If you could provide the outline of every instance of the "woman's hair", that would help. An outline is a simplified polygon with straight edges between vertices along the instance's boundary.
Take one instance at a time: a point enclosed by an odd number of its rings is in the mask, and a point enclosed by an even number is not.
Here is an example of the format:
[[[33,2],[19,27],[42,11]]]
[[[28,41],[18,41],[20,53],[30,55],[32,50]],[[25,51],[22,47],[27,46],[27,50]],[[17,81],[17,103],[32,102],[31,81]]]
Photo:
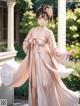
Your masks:
[[[48,20],[51,20],[53,16],[53,12],[51,7],[48,5],[42,5],[37,9],[36,14],[37,19],[40,15],[42,15],[47,16]]]

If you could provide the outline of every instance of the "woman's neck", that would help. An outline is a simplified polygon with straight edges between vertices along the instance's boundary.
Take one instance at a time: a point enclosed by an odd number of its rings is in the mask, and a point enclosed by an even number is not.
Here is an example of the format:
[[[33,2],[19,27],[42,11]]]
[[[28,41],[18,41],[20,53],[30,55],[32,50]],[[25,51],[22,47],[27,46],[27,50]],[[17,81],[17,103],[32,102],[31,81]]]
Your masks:
[[[44,26],[40,26],[39,24],[38,28],[46,29],[48,27]]]

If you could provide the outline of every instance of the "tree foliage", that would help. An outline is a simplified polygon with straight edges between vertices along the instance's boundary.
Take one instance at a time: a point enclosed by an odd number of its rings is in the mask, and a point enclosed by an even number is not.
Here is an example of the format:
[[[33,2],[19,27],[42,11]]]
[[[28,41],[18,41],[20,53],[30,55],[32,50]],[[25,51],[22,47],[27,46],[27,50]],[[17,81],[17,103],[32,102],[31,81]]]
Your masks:
[[[72,10],[68,10],[67,13],[67,42],[70,44],[78,44],[80,41],[80,8],[76,8],[75,10],[74,8],[74,13]],[[70,37],[70,41],[69,39]],[[72,41],[72,42],[71,43],[71,41]]]
[[[26,10],[30,10],[32,8],[32,4],[31,0],[16,0],[16,4],[15,9],[20,10],[18,11],[25,12]]]

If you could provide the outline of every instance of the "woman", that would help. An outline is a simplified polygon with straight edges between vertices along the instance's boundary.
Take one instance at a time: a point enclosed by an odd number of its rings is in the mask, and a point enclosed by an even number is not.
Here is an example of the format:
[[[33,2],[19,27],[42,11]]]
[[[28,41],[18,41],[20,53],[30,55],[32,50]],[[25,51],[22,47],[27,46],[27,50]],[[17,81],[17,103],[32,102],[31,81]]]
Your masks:
[[[29,102],[29,106],[73,106],[73,105],[78,103],[79,97],[72,91],[67,88],[64,84],[61,79],[61,77],[59,74],[61,69],[65,71],[65,66],[70,55],[73,54],[73,50],[69,51],[62,51],[59,49],[58,48],[56,44],[53,32],[47,28],[49,22],[52,17],[53,13],[51,7],[47,5],[43,5],[39,7],[36,13],[37,20],[38,24],[38,26],[31,29],[28,34],[23,43],[23,49],[26,54],[26,56],[24,60],[22,62],[21,67],[20,65],[19,70],[14,76],[14,82],[9,86],[13,87],[17,87],[21,86],[29,77],[29,99],[28,97]]]

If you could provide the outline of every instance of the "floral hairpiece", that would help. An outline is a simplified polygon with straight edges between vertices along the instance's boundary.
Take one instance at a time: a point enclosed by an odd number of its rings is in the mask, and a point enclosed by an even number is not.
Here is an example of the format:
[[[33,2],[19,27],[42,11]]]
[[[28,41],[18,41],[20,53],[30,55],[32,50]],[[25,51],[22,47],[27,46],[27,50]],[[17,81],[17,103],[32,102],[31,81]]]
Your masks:
[[[43,7],[43,10],[48,13],[51,18],[53,14],[52,8],[50,6],[46,5]]]

